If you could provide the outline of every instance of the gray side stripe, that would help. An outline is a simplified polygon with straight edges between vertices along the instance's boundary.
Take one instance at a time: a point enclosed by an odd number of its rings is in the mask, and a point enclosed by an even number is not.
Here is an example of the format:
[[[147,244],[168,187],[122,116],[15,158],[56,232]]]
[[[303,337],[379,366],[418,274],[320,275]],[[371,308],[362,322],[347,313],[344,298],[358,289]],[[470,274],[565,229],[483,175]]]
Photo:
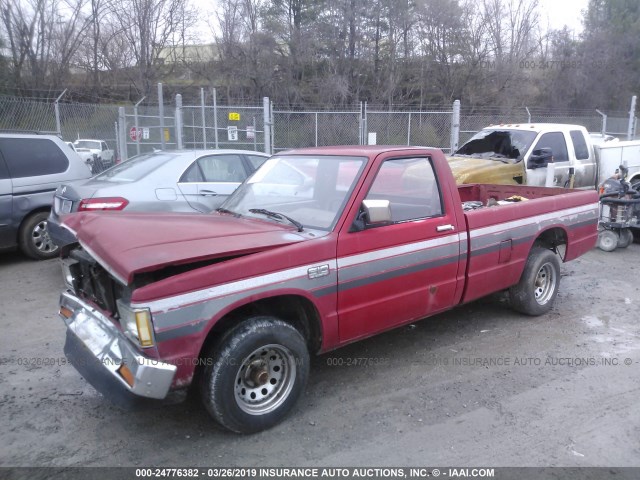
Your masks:
[[[380,274],[345,282],[341,282],[338,287],[338,291],[345,291],[351,289],[356,288],[402,276],[408,275],[414,273],[435,268],[449,264],[459,262],[459,256],[453,256],[455,257],[441,258],[436,260],[430,261],[391,271],[387,271]]]

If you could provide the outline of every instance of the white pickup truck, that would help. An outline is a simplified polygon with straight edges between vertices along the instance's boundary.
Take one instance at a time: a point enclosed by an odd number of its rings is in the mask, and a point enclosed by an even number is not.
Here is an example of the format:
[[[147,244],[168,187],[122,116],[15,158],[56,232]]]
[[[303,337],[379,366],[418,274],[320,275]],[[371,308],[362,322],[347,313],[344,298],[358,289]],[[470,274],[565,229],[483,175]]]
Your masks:
[[[598,184],[613,175],[617,167],[623,163],[629,170],[628,180],[634,185],[640,184],[640,141],[626,141],[594,142],[585,128],[579,125],[532,123],[528,124],[508,124],[494,125],[484,128],[458,149],[448,160],[458,184],[478,183],[523,184],[533,186],[544,186],[547,176],[547,165],[553,161],[553,186],[583,188],[596,188]]]
[[[93,173],[98,173],[114,164],[114,150],[110,149],[108,145],[104,140],[88,139],[79,139],[72,143],[75,150],[80,157],[90,166]]]

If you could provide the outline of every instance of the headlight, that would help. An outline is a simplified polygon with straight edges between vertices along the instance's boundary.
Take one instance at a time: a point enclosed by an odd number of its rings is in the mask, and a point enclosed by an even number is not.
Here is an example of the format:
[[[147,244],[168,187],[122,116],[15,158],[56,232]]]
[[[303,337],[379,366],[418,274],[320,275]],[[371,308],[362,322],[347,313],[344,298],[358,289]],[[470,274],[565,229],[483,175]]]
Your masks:
[[[152,322],[150,310],[146,308],[133,309],[118,299],[117,304],[120,315],[120,322],[125,334],[137,342],[143,348],[154,346]]]

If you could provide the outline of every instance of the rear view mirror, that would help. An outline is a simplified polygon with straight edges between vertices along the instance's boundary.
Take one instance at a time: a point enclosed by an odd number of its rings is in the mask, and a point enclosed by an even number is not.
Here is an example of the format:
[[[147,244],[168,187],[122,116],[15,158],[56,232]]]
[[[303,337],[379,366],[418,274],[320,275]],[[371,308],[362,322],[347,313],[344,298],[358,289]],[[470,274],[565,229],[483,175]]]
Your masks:
[[[533,151],[527,163],[527,168],[532,169],[542,168],[547,166],[547,164],[551,162],[553,157],[553,153],[551,148],[541,148]]]

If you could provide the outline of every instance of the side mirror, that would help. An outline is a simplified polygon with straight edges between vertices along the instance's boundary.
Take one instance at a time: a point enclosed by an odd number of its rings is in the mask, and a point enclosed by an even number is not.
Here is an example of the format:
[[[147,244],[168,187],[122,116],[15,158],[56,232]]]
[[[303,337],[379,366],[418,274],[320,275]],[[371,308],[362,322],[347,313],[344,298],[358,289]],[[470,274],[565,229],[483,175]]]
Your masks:
[[[390,202],[387,200],[377,200],[369,199],[363,201],[362,207],[364,214],[364,220],[366,225],[377,225],[386,224],[391,222],[391,215]]]
[[[553,157],[553,153],[551,148],[541,148],[533,151],[527,163],[527,168],[532,169],[542,168],[547,166],[547,164],[551,162]]]

